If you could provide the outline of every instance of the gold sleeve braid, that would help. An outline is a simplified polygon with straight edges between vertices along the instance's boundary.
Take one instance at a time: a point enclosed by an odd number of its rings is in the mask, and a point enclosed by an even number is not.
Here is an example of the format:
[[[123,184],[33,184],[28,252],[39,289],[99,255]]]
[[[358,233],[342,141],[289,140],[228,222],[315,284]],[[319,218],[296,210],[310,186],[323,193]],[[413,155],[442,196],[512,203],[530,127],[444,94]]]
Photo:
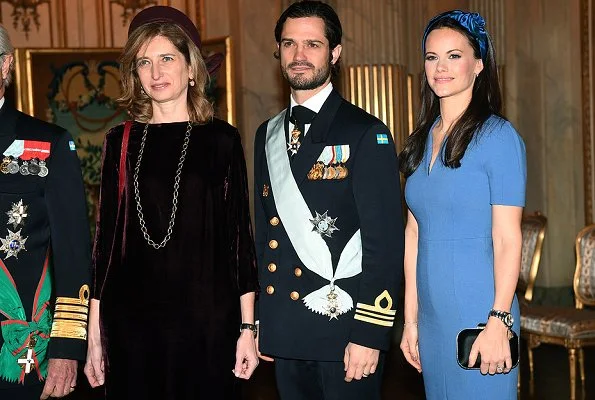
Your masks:
[[[381,326],[389,327],[393,326],[396,313],[396,310],[392,310],[393,301],[387,290],[384,290],[375,300],[374,305],[370,305],[363,303],[357,303],[356,310],[354,318],[357,320]],[[381,304],[382,300],[386,301],[386,305],[384,308]]]
[[[89,305],[89,285],[83,285],[79,291],[79,298],[61,297],[56,298],[55,312],[50,337],[55,338],[62,338],[87,340],[87,324]]]

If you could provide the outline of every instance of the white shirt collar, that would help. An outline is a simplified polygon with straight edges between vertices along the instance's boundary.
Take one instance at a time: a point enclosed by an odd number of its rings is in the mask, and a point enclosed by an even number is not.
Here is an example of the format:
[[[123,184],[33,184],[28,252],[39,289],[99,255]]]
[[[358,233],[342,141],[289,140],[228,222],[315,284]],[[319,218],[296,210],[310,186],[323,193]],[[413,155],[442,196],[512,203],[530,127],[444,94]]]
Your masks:
[[[301,105],[317,113],[318,113],[327,99],[331,93],[333,89],[333,85],[329,82],[323,89],[313,96],[307,100]],[[290,106],[289,113],[291,113],[291,109],[298,104],[295,100],[291,94],[290,96]],[[304,136],[305,136],[311,124],[306,124],[305,129]],[[293,128],[293,124],[290,120],[289,125],[289,132],[291,132]]]
[[[0,100],[0,109],[1,109],[5,102],[5,97],[3,96]]]
[[[317,113],[319,112],[323,105],[326,100],[332,91],[334,86],[329,82],[323,89],[313,96],[307,100],[301,105]],[[298,104],[292,96],[290,96],[290,108],[292,108]]]

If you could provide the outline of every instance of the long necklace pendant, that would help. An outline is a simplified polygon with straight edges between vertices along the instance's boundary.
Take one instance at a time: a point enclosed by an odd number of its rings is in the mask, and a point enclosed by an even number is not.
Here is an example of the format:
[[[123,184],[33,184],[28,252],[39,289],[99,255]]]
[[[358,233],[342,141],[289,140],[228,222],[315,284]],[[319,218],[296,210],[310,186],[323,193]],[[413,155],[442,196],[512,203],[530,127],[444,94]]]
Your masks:
[[[174,180],[173,196],[172,205],[172,210],[166,234],[164,238],[160,243],[156,243],[149,235],[142,210],[139,187],[138,178],[148,130],[148,122],[145,126],[143,133],[139,154],[134,171],[133,182],[137,213],[142,234],[148,244],[157,250],[163,248],[171,238],[175,222],[178,200],[178,195],[179,185],[189,142],[192,128],[192,124],[189,120],[185,136],[179,161]]]

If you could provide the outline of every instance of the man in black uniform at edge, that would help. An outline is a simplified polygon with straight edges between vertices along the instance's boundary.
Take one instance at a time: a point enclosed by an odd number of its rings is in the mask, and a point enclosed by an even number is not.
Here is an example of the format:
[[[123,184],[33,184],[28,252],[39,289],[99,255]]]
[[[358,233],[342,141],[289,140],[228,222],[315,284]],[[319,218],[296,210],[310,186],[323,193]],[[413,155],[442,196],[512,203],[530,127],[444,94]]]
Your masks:
[[[340,58],[342,29],[337,15],[331,7],[319,1],[303,1],[291,4],[277,22],[275,33],[281,70],[291,88],[290,107],[260,126],[255,137],[255,209],[256,247],[262,293],[258,302],[259,332],[258,344],[261,355],[274,358],[277,386],[282,399],[380,399],[381,375],[385,351],[389,348],[397,298],[403,272],[404,237],[397,155],[391,133],[381,121],[344,100],[329,82]]]
[[[79,161],[72,138],[64,129],[23,114],[7,103],[4,94],[11,80],[14,67],[13,47],[4,27],[0,26],[0,63],[2,80],[0,91],[0,147],[3,152],[0,177],[0,317],[1,322],[0,355],[0,400],[32,400],[66,396],[75,390],[77,376],[77,360],[85,360],[90,270],[90,239],[84,190]]]

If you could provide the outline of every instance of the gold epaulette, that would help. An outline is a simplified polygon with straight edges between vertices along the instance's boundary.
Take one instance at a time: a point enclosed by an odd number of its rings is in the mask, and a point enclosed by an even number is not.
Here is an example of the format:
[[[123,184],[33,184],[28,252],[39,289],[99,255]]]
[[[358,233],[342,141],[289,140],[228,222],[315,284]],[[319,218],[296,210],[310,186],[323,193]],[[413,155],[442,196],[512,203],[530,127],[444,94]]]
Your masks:
[[[79,298],[61,297],[56,298],[55,312],[50,337],[87,340],[87,324],[89,305],[89,289],[88,285],[83,285],[80,289],[79,294]]]
[[[382,326],[391,327],[393,326],[396,313],[396,310],[391,310],[393,302],[391,297],[387,290],[385,290],[375,299],[374,306],[362,303],[357,303],[354,319],[361,321]],[[385,299],[387,303],[386,307],[382,307],[381,302]]]

